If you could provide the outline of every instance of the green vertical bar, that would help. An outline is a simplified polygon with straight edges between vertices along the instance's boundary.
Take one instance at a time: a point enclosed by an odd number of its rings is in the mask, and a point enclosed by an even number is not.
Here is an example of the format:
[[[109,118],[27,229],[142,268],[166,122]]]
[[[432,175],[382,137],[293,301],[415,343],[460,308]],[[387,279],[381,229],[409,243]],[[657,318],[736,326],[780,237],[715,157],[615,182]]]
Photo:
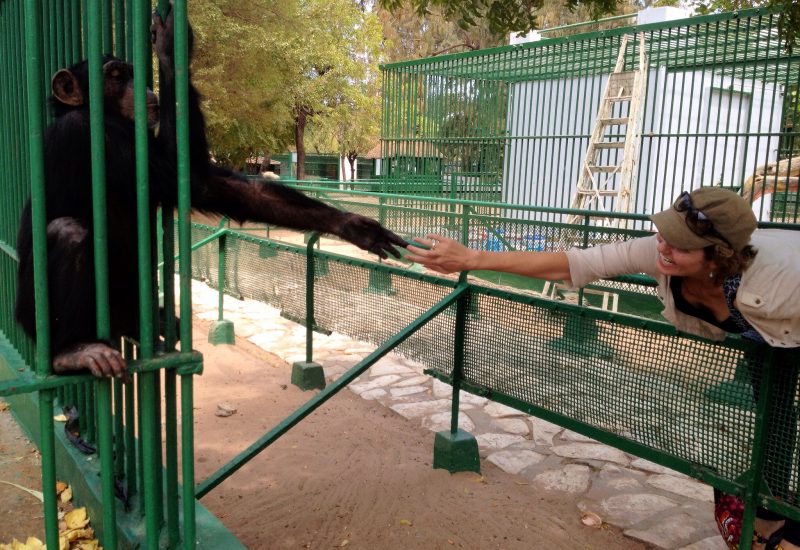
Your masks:
[[[226,281],[226,255],[225,257],[227,235],[223,233],[218,240],[218,320],[222,321],[224,317],[224,292]]]
[[[67,0],[68,4],[71,21],[72,31],[69,36],[70,43],[72,51],[71,55],[73,63],[78,62],[82,57],[82,37],[81,14],[81,4],[79,0]]]
[[[312,232],[308,241],[306,252],[307,256],[306,285],[306,362],[310,364],[313,360],[313,329],[315,324],[314,307],[315,272],[314,245],[319,240],[320,236],[318,232]]]
[[[458,431],[459,403],[461,383],[463,378],[465,335],[466,320],[468,307],[472,299],[472,295],[470,291],[465,291],[458,299],[456,303],[456,316],[454,334],[454,349],[452,379],[452,389],[451,432],[454,436]],[[466,272],[462,272],[459,277],[459,287],[463,287],[468,285]]]
[[[114,472],[115,478],[122,478],[124,475],[125,454],[126,448],[124,436],[124,421],[123,412],[124,408],[123,389],[122,379],[115,379],[113,382],[113,430],[115,446],[114,449]]]
[[[766,438],[769,432],[772,414],[772,409],[770,405],[774,391],[775,370],[780,367],[775,360],[776,354],[774,348],[765,346],[763,363],[761,367],[761,379],[759,383],[760,390],[756,413],[753,444],[745,491],[742,499],[745,505],[740,542],[741,540],[743,550],[749,549],[755,523],[755,516],[759,501],[759,493],[763,477],[763,470],[769,443]]]
[[[97,313],[97,336],[99,340],[110,340],[110,326],[108,284],[108,260],[106,220],[106,184],[104,110],[104,86],[101,45],[99,39],[100,5],[94,2],[86,15],[88,22],[89,34],[87,42],[89,79],[89,96],[92,160],[93,245],[94,250],[95,290]],[[114,476],[111,401],[111,382],[107,380],[96,380],[93,387],[88,388],[89,394],[87,402],[94,402],[92,394],[96,389],[98,429],[98,447],[101,469],[101,488],[103,505],[103,546],[113,549],[117,547],[116,506],[114,487]],[[86,418],[94,421],[94,416],[88,409],[84,409]]]
[[[138,376],[134,375],[124,386],[124,399],[125,431],[124,435],[125,451],[125,473],[127,492],[129,498],[133,497],[137,492],[137,448],[135,436],[135,430],[137,419],[134,407],[134,389],[138,383]],[[133,347],[129,340],[126,339],[123,344],[123,356],[128,360],[133,359]]]
[[[44,179],[43,124],[42,64],[41,34],[42,24],[42,3],[38,0],[25,0],[25,26],[26,72],[28,127],[29,166],[33,228],[33,252],[37,344],[36,349],[36,372],[44,376],[50,374],[50,340],[47,277],[46,220]],[[43,463],[42,470],[43,503],[45,519],[45,543],[52,548],[58,548],[58,525],[55,486],[54,428],[52,419],[53,401],[53,390],[39,391],[40,443]]]
[[[127,59],[127,50],[125,16],[125,4],[124,0],[114,0],[114,14],[115,48],[114,52],[115,56],[121,59]]]
[[[146,97],[150,66],[149,35],[149,23],[146,19],[149,9],[149,2],[140,1],[136,6],[133,19],[134,111],[136,164],[136,180],[138,243],[137,250],[139,270],[140,349],[138,358],[145,360],[153,357],[153,344],[154,332],[151,311],[152,287],[150,211],[148,174],[149,170],[147,112]],[[156,373],[139,374],[140,389],[140,399],[138,403],[140,414],[140,442],[142,450],[142,483],[146,532],[145,538],[148,548],[158,548],[160,521],[160,489],[157,485],[160,450],[155,447],[155,434],[160,433],[157,415]]]
[[[102,0],[101,4],[102,22],[101,20],[102,38],[102,52],[109,54],[113,52],[112,35],[112,0]]]
[[[191,310],[191,249],[189,159],[188,140],[189,133],[188,106],[189,71],[188,36],[188,17],[186,0],[175,0],[173,7],[175,26],[175,83],[177,138],[179,235],[180,270],[180,311],[182,320],[180,330],[180,349],[185,352],[191,350],[192,341]],[[182,424],[183,512],[184,523],[183,542],[185,549],[194,549],[196,542],[195,526],[193,420],[193,375],[183,375],[181,380],[182,390]]]

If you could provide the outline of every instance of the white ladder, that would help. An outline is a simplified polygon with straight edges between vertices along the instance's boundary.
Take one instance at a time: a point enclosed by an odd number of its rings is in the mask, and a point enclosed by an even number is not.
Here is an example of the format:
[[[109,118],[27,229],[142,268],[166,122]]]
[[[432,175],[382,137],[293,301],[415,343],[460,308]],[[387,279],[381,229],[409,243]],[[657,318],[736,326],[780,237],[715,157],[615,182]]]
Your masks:
[[[614,72],[610,74],[605,88],[571,204],[571,208],[604,212],[629,213],[633,209],[636,190],[636,167],[639,151],[648,67],[648,59],[645,50],[644,33],[639,33],[639,57],[638,70],[623,72],[628,36],[623,36]],[[626,220],[605,218],[603,225],[627,226]],[[568,215],[567,223],[579,223],[583,221],[581,215]],[[626,126],[624,138],[620,139],[621,126]],[[608,135],[610,129],[615,129],[612,135]],[[606,159],[605,165],[598,163]]]

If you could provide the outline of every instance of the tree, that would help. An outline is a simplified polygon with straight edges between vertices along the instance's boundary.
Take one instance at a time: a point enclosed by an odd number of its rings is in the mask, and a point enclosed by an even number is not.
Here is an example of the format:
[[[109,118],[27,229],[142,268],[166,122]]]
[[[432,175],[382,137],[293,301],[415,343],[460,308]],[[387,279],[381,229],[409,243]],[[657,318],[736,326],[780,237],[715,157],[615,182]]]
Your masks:
[[[296,76],[286,90],[287,96],[291,98],[297,156],[297,179],[304,179],[305,133],[309,121],[314,118],[324,118],[341,109],[362,103],[365,83],[376,81],[379,77],[376,64],[381,41],[380,28],[374,14],[363,10],[358,2],[351,0],[304,0],[299,2],[295,26],[302,30],[288,46],[291,64]]]
[[[445,17],[456,21],[460,27],[467,28],[475,26],[484,21],[492,33],[498,36],[505,36],[512,32],[526,33],[539,27],[537,12],[545,6],[545,0],[378,0],[379,5],[391,12],[395,12],[407,4],[422,16],[434,9],[439,9]],[[797,0],[756,0],[759,4],[777,8],[782,15],[779,25],[782,38],[788,51],[797,45],[800,22],[800,6]],[[563,0],[563,5],[571,11],[582,5],[588,9],[592,19],[613,12],[618,0]],[[740,0],[707,0],[708,5],[717,4],[735,4]],[[726,8],[711,7],[711,11],[721,11]]]
[[[199,0],[190,3],[195,40],[192,68],[196,84],[203,97],[203,109],[206,116],[207,132],[211,151],[216,161],[238,168],[242,167],[246,159],[260,152],[284,151],[291,142],[293,122],[291,115],[292,104],[285,91],[294,77],[290,59],[287,55],[287,42],[297,34],[292,23],[296,15],[296,4],[288,2],[221,0]]]
[[[505,38],[492,34],[483,20],[468,28],[461,28],[453,21],[446,18],[438,9],[434,8],[426,13],[420,14],[410,6],[404,5],[390,12],[385,9],[378,8],[377,14],[382,24],[385,44],[385,55],[387,62],[430,57],[446,53],[455,53],[459,51],[471,51],[505,44]]]

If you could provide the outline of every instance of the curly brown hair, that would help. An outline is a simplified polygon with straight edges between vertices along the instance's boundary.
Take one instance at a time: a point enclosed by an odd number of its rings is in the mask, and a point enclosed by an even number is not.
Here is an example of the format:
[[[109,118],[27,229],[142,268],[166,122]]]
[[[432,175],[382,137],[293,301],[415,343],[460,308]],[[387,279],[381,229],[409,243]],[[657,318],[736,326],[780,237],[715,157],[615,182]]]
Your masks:
[[[717,267],[714,276],[715,282],[722,283],[725,278],[742,273],[752,262],[758,252],[753,246],[749,245],[745,246],[741,251],[736,252],[724,245],[711,245],[704,248],[704,254],[706,259],[714,262]]]

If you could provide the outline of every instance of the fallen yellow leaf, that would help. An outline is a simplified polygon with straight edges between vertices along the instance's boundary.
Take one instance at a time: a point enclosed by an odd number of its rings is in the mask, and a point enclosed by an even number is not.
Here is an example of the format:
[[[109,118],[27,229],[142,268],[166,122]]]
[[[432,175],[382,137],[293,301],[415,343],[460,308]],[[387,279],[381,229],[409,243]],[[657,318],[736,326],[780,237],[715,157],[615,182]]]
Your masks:
[[[0,411],[5,411],[9,409],[10,408],[8,404],[9,403],[3,402],[5,401],[0,401]]]
[[[64,520],[69,530],[84,528],[89,522],[85,506],[73,510],[66,514]]]
[[[68,419],[66,415],[62,414],[61,414],[53,417],[54,421],[57,422],[67,422]]]
[[[71,487],[67,487],[60,495],[60,499],[62,503],[66,503],[72,500],[72,491]]]
[[[343,547],[349,544],[349,540],[347,539],[343,539],[339,546],[342,547]]]
[[[73,529],[61,534],[61,536],[65,538],[70,543],[78,541],[89,540],[93,539],[95,535],[93,530],[90,526],[89,528],[83,528]]]
[[[15,538],[11,543],[5,544],[0,543],[0,550],[46,550],[46,546],[36,537],[29,537],[24,544]]]
[[[412,524],[411,520],[401,519],[399,522],[400,525],[411,526]]]
[[[99,545],[99,541],[96,539],[85,541],[80,541],[77,546],[73,546],[73,550],[99,550],[100,546]]]
[[[56,481],[56,494],[59,495],[66,489],[68,488],[68,484],[64,482],[60,481]]]

